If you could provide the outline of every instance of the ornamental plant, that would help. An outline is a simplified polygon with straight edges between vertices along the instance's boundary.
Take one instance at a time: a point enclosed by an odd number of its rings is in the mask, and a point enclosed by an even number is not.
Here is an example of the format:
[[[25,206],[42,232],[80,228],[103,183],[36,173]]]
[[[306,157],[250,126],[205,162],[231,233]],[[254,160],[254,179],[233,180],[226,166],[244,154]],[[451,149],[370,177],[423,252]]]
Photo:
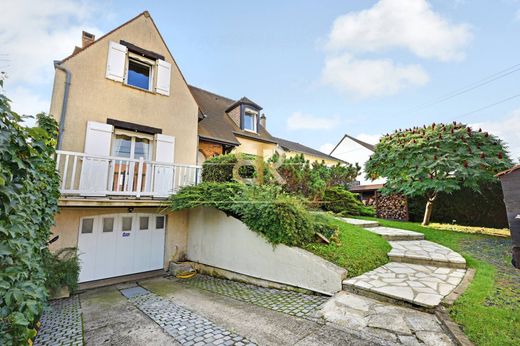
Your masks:
[[[407,196],[426,196],[427,200],[422,225],[429,225],[433,204],[440,192],[449,193],[465,187],[479,192],[479,184],[496,180],[495,174],[511,166],[512,162],[509,157],[502,141],[498,138],[480,129],[475,130],[462,123],[453,122],[452,124],[433,124],[426,126],[403,130],[399,129],[393,133],[383,136],[376,146],[374,153],[366,164],[365,168],[368,178],[374,179],[380,177],[388,178],[382,192],[383,194],[396,193],[401,193]]]
[[[47,298],[46,275],[43,258],[48,250],[46,245],[51,233],[50,228],[54,222],[54,214],[58,211],[59,185],[59,177],[55,169],[54,154],[55,140],[57,133],[57,125],[54,119],[42,114],[37,115],[38,126],[26,127],[22,125],[23,118],[11,110],[9,100],[0,92],[0,345],[20,345],[29,343],[36,333],[34,326],[41,314],[43,305]],[[0,91],[2,86],[0,79]]]

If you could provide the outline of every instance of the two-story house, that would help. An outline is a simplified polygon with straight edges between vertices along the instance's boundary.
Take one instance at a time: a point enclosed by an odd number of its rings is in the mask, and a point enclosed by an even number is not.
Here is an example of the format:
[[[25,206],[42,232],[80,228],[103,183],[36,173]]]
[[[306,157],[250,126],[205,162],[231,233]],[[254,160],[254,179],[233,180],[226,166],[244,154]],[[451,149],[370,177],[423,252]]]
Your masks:
[[[169,261],[183,256],[186,240],[187,212],[166,213],[161,205],[167,197],[183,185],[195,183],[200,172],[197,167],[199,108],[178,66],[148,12],[144,12],[96,40],[94,36],[84,32],[82,48],[76,47],[73,54],[55,63],[55,77],[50,112],[61,126],[58,142],[57,167],[62,178],[61,186],[60,213],[56,216],[54,232],[60,238],[52,247],[78,247],[81,261],[80,283],[136,273],[164,269]]]
[[[199,140],[199,164],[211,157],[229,152],[246,153],[268,158],[273,155],[275,151],[288,157],[303,154],[308,161],[323,161],[328,165],[343,164],[345,161],[298,143],[272,136],[267,129],[265,114],[261,113],[262,107],[245,96],[238,100],[234,100],[190,85],[191,91],[197,102],[203,118],[198,124]]]
[[[248,99],[232,100],[188,85],[149,13],[144,12],[98,39],[83,31],[82,47],[77,47],[71,55],[55,63],[55,77],[50,112],[59,123],[57,166],[61,179],[60,213],[56,217],[53,232],[60,237],[50,248],[77,247],[81,259],[80,283],[155,271],[166,269],[169,261],[185,258],[189,217],[188,212],[168,212],[164,205],[166,199],[181,187],[200,181],[200,164],[208,157],[234,151],[269,157],[278,149],[290,156],[302,153],[310,160],[323,160],[331,165],[342,161],[303,145],[271,136],[266,129],[266,120],[259,105]]]

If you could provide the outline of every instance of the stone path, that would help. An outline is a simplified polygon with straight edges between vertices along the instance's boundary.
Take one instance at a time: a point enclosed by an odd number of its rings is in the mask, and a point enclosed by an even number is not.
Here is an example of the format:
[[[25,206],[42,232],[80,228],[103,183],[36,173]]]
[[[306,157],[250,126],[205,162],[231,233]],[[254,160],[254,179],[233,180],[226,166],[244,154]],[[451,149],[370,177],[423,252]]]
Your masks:
[[[454,290],[462,280],[465,274],[466,263],[463,257],[457,253],[443,246],[425,240],[421,240],[424,236],[420,233],[385,227],[372,224],[366,230],[376,233],[387,239],[392,247],[389,257],[392,262],[357,277],[343,281],[344,289],[354,292],[382,299],[389,299],[393,301],[400,301],[428,309],[432,309],[439,305],[444,297]],[[361,222],[350,219],[342,219],[353,224],[365,224],[366,221]]]
[[[249,284],[241,283],[229,280],[221,279],[199,274],[192,278],[186,280],[171,278],[173,280],[177,280],[190,286],[206,290],[245,302],[272,310],[307,319],[313,321],[317,321],[316,314],[320,307],[330,298],[322,295],[311,295],[290,291],[261,287]]]
[[[418,240],[416,241],[390,241],[389,243],[393,249],[388,254],[391,261],[419,264],[431,265],[443,267],[460,268],[466,268],[466,261],[461,255],[446,247],[426,240]]]
[[[148,316],[159,325],[179,343],[184,346],[221,345],[235,345],[239,346],[246,345],[251,346],[256,344],[243,337],[222,328],[200,315],[178,305],[169,300],[156,295],[139,286],[134,286],[120,291],[125,296],[140,310]]]
[[[82,324],[82,320],[80,306],[80,302],[78,296],[72,296],[74,297],[50,301],[49,305],[44,308],[42,316],[40,320],[41,326],[35,339],[34,346],[61,345],[83,345]]]
[[[340,328],[350,332],[357,332],[363,335],[370,334],[384,340],[391,344],[434,346],[455,345],[443,329],[441,323],[434,314],[427,313],[404,307],[397,306],[362,296],[343,291],[337,294],[325,304],[319,315]]]
[[[343,282],[345,289],[357,292],[369,292],[395,299],[404,301],[427,308],[434,308],[440,304],[441,300],[453,290],[461,281],[465,273],[465,269],[457,269],[445,267],[438,267],[404,263],[391,262],[383,266],[354,278],[348,279]]]

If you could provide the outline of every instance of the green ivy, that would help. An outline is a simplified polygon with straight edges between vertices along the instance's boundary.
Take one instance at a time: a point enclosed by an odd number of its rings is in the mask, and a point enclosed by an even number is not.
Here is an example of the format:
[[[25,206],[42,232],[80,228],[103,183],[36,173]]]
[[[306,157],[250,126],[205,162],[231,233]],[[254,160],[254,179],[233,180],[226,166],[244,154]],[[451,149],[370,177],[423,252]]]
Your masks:
[[[46,274],[43,268],[43,257],[48,251],[46,245],[50,235],[50,229],[54,222],[54,214],[58,211],[59,185],[59,177],[55,170],[55,139],[57,135],[57,124],[53,119],[43,114],[37,115],[38,126],[26,127],[22,125],[23,118],[11,110],[8,99],[0,92],[0,345],[27,344],[29,339],[35,336],[36,332],[34,326],[41,313],[43,305],[47,297],[47,290],[45,286]]]

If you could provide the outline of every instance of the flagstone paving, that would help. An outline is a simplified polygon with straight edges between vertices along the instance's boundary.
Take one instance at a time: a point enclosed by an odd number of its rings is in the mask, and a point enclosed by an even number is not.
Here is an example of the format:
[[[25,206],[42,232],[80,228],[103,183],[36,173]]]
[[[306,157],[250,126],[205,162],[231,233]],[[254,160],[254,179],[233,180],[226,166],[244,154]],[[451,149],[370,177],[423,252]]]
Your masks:
[[[428,308],[433,308],[440,304],[441,300],[453,290],[460,282],[465,274],[465,270],[445,267],[440,267],[394,262],[390,262],[383,266],[371,271],[357,277],[346,280],[343,282],[345,289],[368,291],[377,294],[419,305]]]
[[[340,328],[351,332],[356,331],[362,334],[374,335],[393,344],[433,346],[454,345],[447,333],[443,330],[442,325],[435,315],[404,307],[397,306],[348,292],[342,292],[338,293],[324,305],[318,314],[326,320],[333,323]]]
[[[40,320],[41,326],[35,339],[34,346],[60,345],[83,345],[82,322],[80,306],[80,302],[78,296],[50,301],[48,305],[44,309]]]
[[[159,325],[179,343],[184,346],[223,345],[251,346],[256,344],[241,336],[218,326],[204,317],[176,304],[169,300],[156,295],[139,286],[136,286],[121,290],[121,293],[127,297],[136,307],[148,316]]]
[[[374,227],[378,227],[379,225],[380,224],[376,221],[365,220],[349,218],[339,218],[342,220],[350,224],[361,227],[366,228]]]
[[[373,227],[365,228],[366,230],[377,234],[381,236],[385,239],[389,241],[397,241],[402,240],[406,241],[411,240],[423,240],[425,236],[421,233],[410,231],[392,228],[386,227],[381,227],[377,226],[377,227],[371,226]]]
[[[417,240],[415,241],[388,241],[392,248],[388,255],[391,261],[430,265],[455,268],[466,268],[466,261],[461,255],[444,246],[425,240]]]

